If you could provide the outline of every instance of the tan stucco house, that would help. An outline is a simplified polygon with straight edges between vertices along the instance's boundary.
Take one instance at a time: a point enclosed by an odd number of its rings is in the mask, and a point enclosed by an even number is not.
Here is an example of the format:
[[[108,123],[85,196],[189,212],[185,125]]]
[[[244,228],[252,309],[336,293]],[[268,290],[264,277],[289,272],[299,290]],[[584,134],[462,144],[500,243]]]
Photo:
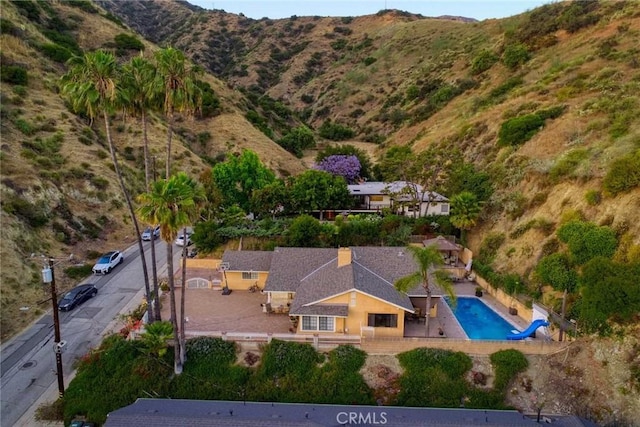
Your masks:
[[[305,333],[338,334],[372,334],[379,337],[403,337],[406,314],[413,317],[426,314],[426,293],[420,285],[407,293],[398,292],[392,284],[399,278],[417,271],[417,266],[412,256],[401,247],[303,248],[277,247],[273,252],[255,251],[226,251],[222,257],[227,286],[231,289],[247,289],[256,282],[266,296],[265,311],[288,314],[297,320],[297,331]],[[442,291],[432,284],[432,304],[431,317],[435,316]]]

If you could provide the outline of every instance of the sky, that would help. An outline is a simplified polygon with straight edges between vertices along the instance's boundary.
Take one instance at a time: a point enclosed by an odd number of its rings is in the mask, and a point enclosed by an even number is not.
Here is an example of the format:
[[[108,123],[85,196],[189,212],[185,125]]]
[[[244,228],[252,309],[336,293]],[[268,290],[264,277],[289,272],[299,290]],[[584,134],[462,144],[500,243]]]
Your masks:
[[[553,0],[186,0],[190,3],[208,9],[214,9],[223,10],[229,13],[242,14],[248,18],[259,19],[266,17],[273,19],[289,18],[293,15],[300,16],[335,16],[339,17],[369,15],[374,14],[383,9],[396,9],[431,17],[443,15],[463,16],[480,20],[512,16],[551,2]]]

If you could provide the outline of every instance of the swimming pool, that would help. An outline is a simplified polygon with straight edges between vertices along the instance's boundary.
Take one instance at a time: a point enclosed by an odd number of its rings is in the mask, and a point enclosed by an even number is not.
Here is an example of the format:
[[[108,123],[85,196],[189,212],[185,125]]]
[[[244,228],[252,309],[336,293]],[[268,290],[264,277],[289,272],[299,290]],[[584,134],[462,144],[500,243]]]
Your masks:
[[[449,298],[445,298],[461,326],[469,338],[475,340],[506,340],[506,336],[513,330],[518,328],[508,322],[478,298],[470,297],[458,297],[455,309],[452,305]]]

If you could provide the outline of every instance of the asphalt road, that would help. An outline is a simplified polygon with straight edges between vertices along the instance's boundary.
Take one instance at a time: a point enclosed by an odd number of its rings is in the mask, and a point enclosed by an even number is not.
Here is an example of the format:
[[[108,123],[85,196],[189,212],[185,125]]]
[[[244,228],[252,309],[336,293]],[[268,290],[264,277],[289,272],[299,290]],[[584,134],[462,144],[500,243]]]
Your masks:
[[[53,316],[50,311],[29,328],[3,345],[0,357],[1,378],[0,383],[0,426],[12,426],[27,410],[52,384],[57,382],[54,342]],[[82,283],[94,283],[98,289],[98,296],[68,312],[59,312],[61,339],[67,342],[65,351],[62,355],[64,374],[72,372],[74,362],[100,343],[107,328],[113,321],[117,320],[124,306],[144,288],[143,277],[137,244],[124,251],[124,262],[113,270],[110,275],[89,277]],[[156,258],[159,276],[166,275],[166,244],[160,240],[156,240]],[[151,276],[151,259],[150,242],[145,242],[145,253],[149,272]],[[174,266],[182,253],[174,248]]]

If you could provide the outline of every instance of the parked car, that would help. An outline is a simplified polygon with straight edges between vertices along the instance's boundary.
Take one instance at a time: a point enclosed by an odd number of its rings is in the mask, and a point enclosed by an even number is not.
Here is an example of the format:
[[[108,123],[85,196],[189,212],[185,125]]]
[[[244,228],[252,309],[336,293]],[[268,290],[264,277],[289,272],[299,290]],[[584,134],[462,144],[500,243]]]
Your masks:
[[[186,237],[182,232],[176,237],[175,244],[178,246],[188,246],[192,244],[191,237],[191,233],[189,232],[186,233]]]
[[[147,227],[142,234],[141,237],[143,241],[151,241],[153,238],[154,240],[160,236],[160,226],[157,226],[153,227]]]
[[[94,284],[84,284],[76,287],[66,293],[58,303],[58,307],[60,311],[68,311],[83,303],[89,299],[94,297],[98,294],[98,290]]]
[[[107,253],[100,257],[94,266],[92,270],[94,274],[109,274],[115,267],[123,262],[124,258],[121,252],[116,250]]]

